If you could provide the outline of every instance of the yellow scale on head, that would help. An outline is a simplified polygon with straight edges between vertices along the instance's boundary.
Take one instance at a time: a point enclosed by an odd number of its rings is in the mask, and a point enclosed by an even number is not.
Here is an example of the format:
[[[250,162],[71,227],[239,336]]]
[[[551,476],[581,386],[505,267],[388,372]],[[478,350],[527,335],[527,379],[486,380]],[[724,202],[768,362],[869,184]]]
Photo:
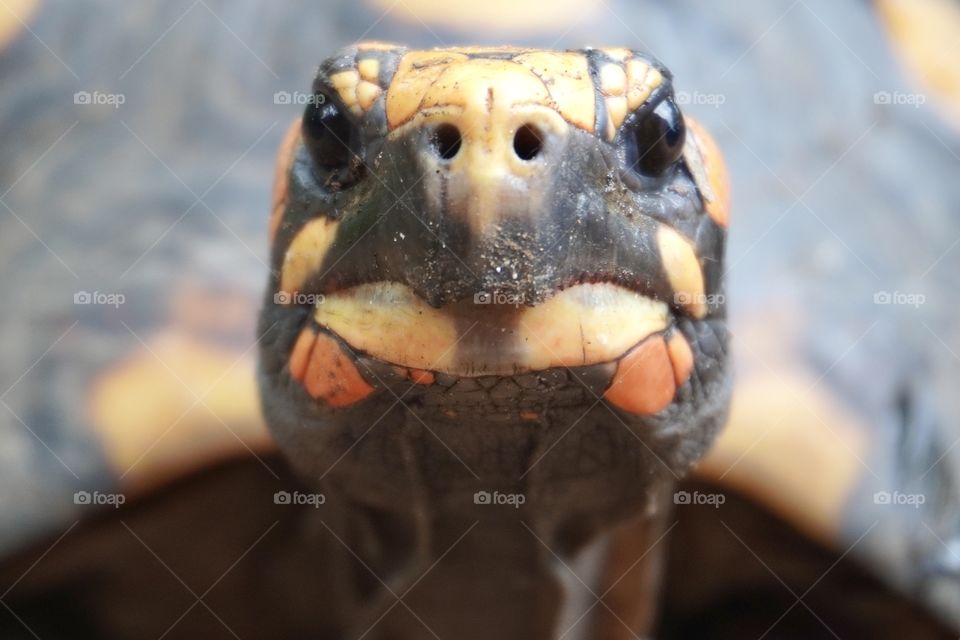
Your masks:
[[[386,104],[389,128],[393,130],[411,120],[419,113],[438,107],[459,106],[466,109],[471,101],[482,106],[486,101],[486,90],[492,83],[496,85],[495,105],[504,110],[522,104],[537,104],[554,109],[567,123],[592,132],[595,124],[595,91],[600,90],[607,108],[609,124],[604,134],[611,141],[628,113],[641,105],[662,82],[662,74],[647,62],[633,57],[629,50],[618,48],[601,49],[611,60],[600,69],[600,87],[593,87],[586,56],[580,52],[557,52],[508,47],[474,47],[407,52],[402,57],[389,87],[379,85],[380,61],[366,53],[401,49],[385,43],[366,43],[359,45],[355,68],[338,71],[330,76],[330,82],[347,108],[356,116],[362,116],[387,91]],[[483,53],[499,53],[497,57],[484,58]],[[505,60],[501,55],[505,53],[517,54]]]

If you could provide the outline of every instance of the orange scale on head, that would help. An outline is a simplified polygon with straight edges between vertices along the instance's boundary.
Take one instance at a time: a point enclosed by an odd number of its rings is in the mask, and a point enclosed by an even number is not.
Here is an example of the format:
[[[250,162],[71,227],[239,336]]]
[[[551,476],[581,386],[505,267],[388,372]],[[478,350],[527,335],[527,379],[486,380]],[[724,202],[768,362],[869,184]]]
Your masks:
[[[613,380],[603,396],[609,403],[628,413],[639,415],[651,415],[657,413],[667,407],[673,399],[676,389],[674,370],[664,338],[659,334],[655,334],[642,342],[619,360]]]
[[[364,379],[351,359],[341,348],[335,339],[325,334],[317,334],[313,345],[302,381],[307,391],[311,396],[324,402],[329,406],[337,408],[349,406],[361,401],[373,392],[374,388]]]
[[[301,119],[298,118],[291,124],[283,138],[279,148],[272,194],[272,207],[269,225],[269,238],[272,245],[274,241],[285,211],[286,201],[289,184],[289,172],[292,166],[297,147],[300,141]]]

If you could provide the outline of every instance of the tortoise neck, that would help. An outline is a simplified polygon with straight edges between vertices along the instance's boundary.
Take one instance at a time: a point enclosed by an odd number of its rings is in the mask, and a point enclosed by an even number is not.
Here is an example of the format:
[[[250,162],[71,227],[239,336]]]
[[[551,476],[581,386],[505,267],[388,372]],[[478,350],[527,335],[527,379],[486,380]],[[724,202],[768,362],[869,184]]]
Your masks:
[[[566,541],[550,523],[537,522],[538,513],[525,505],[496,504],[494,499],[463,511],[444,511],[428,514],[418,535],[414,560],[389,577],[390,587],[371,594],[358,619],[355,638],[373,626],[378,630],[368,637],[413,640],[454,637],[464,640],[486,640],[492,636],[506,640],[553,640],[557,638],[643,638],[650,632],[660,586],[660,571],[665,545],[659,545],[668,509],[655,510],[618,526],[594,523],[587,538],[584,531],[566,531]],[[660,491],[668,493],[670,484],[663,485]],[[399,597],[404,607],[394,607]]]
[[[423,416],[408,415],[402,447],[411,484],[417,488],[416,522],[419,557],[409,578],[423,591],[415,602],[437,616],[438,625],[448,621],[455,637],[470,638],[462,623],[482,610],[496,625],[478,625],[476,638],[488,638],[493,627],[501,638],[545,639],[558,637],[583,611],[571,617],[572,607],[594,604],[601,595],[622,581],[617,612],[605,605],[587,617],[583,628],[603,629],[602,637],[619,637],[625,628],[618,619],[628,620],[633,633],[648,633],[658,586],[660,552],[647,553],[663,529],[674,477],[652,459],[652,453],[619,424],[612,428],[607,410],[596,406],[586,411],[551,410],[534,421],[475,416],[468,426],[450,416],[428,422]],[[575,565],[583,556],[593,555],[582,568]],[[618,633],[611,635],[612,619],[617,621]],[[583,462],[603,453],[592,465]],[[631,566],[635,569],[628,578],[623,573]]]

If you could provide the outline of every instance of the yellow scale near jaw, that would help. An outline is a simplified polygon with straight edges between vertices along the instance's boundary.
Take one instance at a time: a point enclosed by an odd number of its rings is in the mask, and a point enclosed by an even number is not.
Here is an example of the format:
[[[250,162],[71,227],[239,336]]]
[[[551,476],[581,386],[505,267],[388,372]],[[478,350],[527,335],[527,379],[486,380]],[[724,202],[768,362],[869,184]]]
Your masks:
[[[662,224],[657,230],[657,243],[663,266],[674,293],[676,303],[685,309],[695,318],[699,319],[704,317],[708,311],[702,270],[694,248],[691,243],[671,227]]]
[[[315,309],[314,318],[321,325],[336,333],[352,347],[383,361],[407,367],[464,375],[506,375],[527,371],[586,365],[612,361],[651,334],[666,329],[671,320],[667,305],[610,283],[578,285],[559,293],[542,304],[532,307],[477,303],[467,300],[435,310],[406,286],[392,282],[363,285],[328,295]]]
[[[294,294],[302,288],[308,278],[317,273],[325,258],[328,250],[335,237],[338,222],[325,217],[321,217],[310,221],[297,234],[286,251],[281,273],[280,292],[288,294]]]

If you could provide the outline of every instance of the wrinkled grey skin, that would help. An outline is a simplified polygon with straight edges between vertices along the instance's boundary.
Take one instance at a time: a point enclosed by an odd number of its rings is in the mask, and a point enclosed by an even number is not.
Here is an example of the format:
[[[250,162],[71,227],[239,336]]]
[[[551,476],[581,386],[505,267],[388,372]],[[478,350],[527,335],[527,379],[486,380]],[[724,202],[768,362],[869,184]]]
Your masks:
[[[112,488],[118,481],[83,413],[89,377],[138,344],[119,320],[143,335],[162,326],[173,280],[183,278],[248,294],[254,309],[267,268],[266,225],[273,156],[282,126],[300,111],[271,102],[274,90],[298,91],[313,73],[318,55],[360,36],[381,14],[354,2],[280,8],[260,2],[207,3],[246,44],[246,48],[200,4],[165,34],[192,3],[63,2],[50,2],[30,28],[81,78],[77,79],[28,33],[3,54],[0,123],[5,153],[0,165],[3,200],[20,218],[0,207],[0,254],[4,258],[1,384],[5,408],[0,413],[4,490],[0,498],[0,540],[9,552],[40,536],[57,536],[85,512],[71,501],[77,488]],[[607,42],[647,48],[672,68],[680,91],[723,94],[723,106],[687,105],[718,139],[732,172],[735,203],[728,255],[731,324],[737,344],[751,344],[745,326],[778,310],[801,326],[793,358],[872,429],[863,479],[842,524],[856,556],[878,569],[887,579],[959,626],[957,480],[959,447],[956,345],[960,344],[953,295],[960,266],[957,169],[960,140],[929,108],[875,104],[875,91],[916,91],[902,78],[867,3],[745,2],[608,3],[619,18],[582,22],[563,36],[434,31],[443,41],[518,42],[558,47]],[[366,36],[432,47],[436,36],[417,25],[399,26],[385,19]],[[869,499],[876,490],[922,491],[928,497],[921,509],[883,510]],[[123,91],[128,101],[120,108],[86,109],[71,102],[75,90]],[[129,302],[120,309],[73,306],[77,290],[121,291]],[[920,306],[873,305],[873,294],[882,290],[923,293],[927,300]],[[217,337],[242,349],[253,343],[253,319],[245,332]],[[218,217],[194,200],[242,157],[203,199]],[[163,161],[159,161],[125,128],[122,118]],[[119,81],[119,77],[156,41],[156,47]]]

